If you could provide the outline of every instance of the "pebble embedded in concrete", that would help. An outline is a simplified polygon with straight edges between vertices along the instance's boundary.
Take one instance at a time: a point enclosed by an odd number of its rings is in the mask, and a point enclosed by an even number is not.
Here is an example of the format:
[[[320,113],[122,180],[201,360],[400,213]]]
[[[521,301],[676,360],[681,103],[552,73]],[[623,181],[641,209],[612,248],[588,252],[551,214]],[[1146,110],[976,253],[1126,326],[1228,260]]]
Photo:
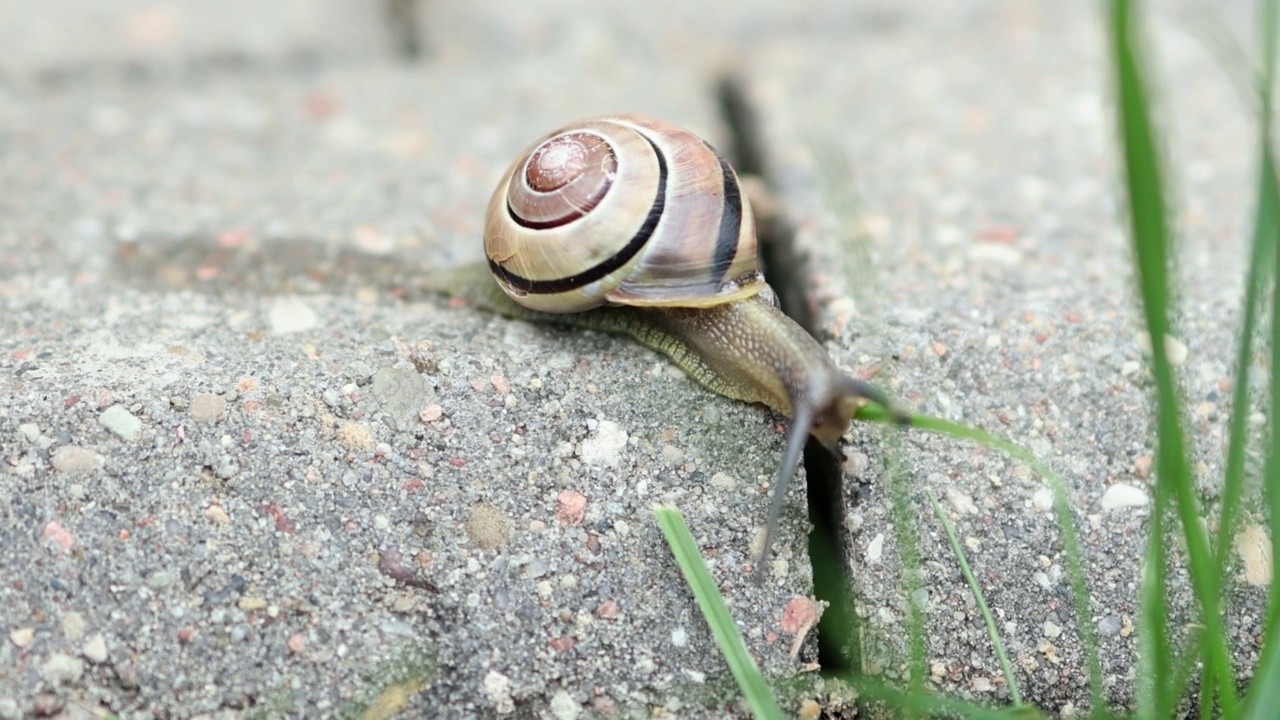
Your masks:
[[[100,414],[99,421],[101,425],[125,440],[131,441],[137,438],[142,428],[142,421],[121,405],[113,405]]]

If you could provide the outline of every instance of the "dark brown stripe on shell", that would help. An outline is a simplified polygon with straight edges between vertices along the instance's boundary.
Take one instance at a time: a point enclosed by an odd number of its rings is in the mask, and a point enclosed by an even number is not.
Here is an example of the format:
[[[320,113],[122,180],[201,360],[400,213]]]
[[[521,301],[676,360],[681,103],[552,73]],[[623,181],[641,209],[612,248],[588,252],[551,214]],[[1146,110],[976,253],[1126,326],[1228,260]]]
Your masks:
[[[598,191],[585,202],[583,206],[568,214],[546,221],[535,221],[526,219],[519,215],[511,205],[509,197],[507,203],[507,213],[511,220],[522,227],[533,230],[539,230],[550,229],[566,225],[581,218],[596,207],[610,188],[612,183],[603,184]]]
[[[736,256],[739,245],[742,219],[742,202],[741,191],[735,174],[726,160],[722,157],[708,143],[708,148],[715,154],[722,168],[724,194],[722,211],[714,256],[712,279],[724,279]]]
[[[602,279],[628,263],[646,244],[658,225],[664,210],[668,171],[666,158],[655,142],[646,135],[640,133],[652,147],[659,163],[659,180],[655,199],[641,227],[620,251],[604,261],[581,273],[557,279],[543,280],[532,280],[511,272],[491,259],[489,263],[492,272],[513,289],[530,294],[553,294],[571,291]]]

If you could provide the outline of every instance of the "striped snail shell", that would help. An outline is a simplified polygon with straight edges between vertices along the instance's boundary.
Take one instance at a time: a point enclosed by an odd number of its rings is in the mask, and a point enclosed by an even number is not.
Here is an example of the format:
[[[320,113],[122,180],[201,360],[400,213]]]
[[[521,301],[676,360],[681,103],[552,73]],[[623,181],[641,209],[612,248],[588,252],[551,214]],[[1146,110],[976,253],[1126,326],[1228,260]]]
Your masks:
[[[751,297],[766,287],[757,260],[755,225],[750,206],[731,167],[701,137],[670,123],[637,115],[622,114],[583,120],[549,133],[531,145],[510,167],[492,196],[485,219],[485,248],[490,268],[502,289],[519,304],[534,310],[557,313],[579,312],[603,305],[709,307]]]

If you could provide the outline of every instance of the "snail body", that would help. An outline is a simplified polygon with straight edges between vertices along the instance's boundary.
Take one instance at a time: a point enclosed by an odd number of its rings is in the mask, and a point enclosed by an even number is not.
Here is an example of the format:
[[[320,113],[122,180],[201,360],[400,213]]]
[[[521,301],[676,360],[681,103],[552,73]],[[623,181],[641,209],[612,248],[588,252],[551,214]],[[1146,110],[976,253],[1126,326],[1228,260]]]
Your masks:
[[[774,479],[772,506],[763,549],[767,554],[788,481],[794,474],[807,435],[811,434],[833,451],[859,405],[867,399],[889,407],[886,398],[871,386],[842,372],[813,338],[779,310],[758,266],[754,220],[749,202],[729,164],[703,139],[670,123],[635,115],[618,115],[576,122],[535,141],[512,165],[496,188],[486,213],[485,242],[487,267],[454,274],[452,288],[467,299],[509,316],[626,334],[662,353],[710,390],[734,399],[762,403],[791,418],[781,463]]]

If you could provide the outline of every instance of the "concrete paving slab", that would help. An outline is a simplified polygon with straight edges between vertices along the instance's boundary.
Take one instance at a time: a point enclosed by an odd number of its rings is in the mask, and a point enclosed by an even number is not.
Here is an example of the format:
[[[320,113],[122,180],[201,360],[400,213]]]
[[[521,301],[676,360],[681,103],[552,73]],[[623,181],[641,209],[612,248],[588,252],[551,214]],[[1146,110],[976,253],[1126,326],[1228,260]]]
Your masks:
[[[637,105],[713,134],[716,125],[702,76],[659,75],[633,65],[603,65],[578,99],[546,95],[538,83],[561,72],[556,60],[496,62],[473,70],[382,65],[186,75],[142,81],[109,70],[69,85],[35,78],[5,88],[5,227],[0,252],[5,325],[0,416],[5,626],[14,635],[0,647],[0,709],[7,716],[87,709],[168,715],[351,715],[381,703],[456,717],[596,710],[648,715],[652,708],[734,716],[737,704],[724,666],[651,517],[654,502],[682,507],[760,664],[770,674],[789,676],[801,665],[780,625],[787,603],[807,593],[809,567],[797,557],[805,519],[789,512],[769,583],[750,580],[749,546],[765,516],[764,486],[781,451],[777,416],[709,395],[651,353],[617,339],[508,321],[417,292],[418,271],[478,258],[483,207],[500,172],[533,136],[576,116]]]
[[[743,571],[780,447],[774,415],[709,396],[655,355],[611,337],[507,321],[416,292],[419,269],[474,259],[491,183],[532,137],[575,116],[642,109],[723,140],[708,89],[717,71],[737,70],[761,109],[776,181],[811,262],[814,303],[842,364],[868,369],[916,408],[995,429],[1050,459],[1070,485],[1084,540],[1111,702],[1132,701],[1136,571],[1147,511],[1128,504],[1150,479],[1147,384],[1121,237],[1100,20],[1085,9],[1010,2],[796,6],[569,9],[513,3],[430,6],[423,23],[429,59],[396,65],[363,4],[334,2],[241,10],[234,4],[113,5],[110,13],[57,2],[5,13],[0,84],[0,494],[0,620],[0,717],[96,709],[181,716],[353,715],[374,707],[459,717],[578,715],[741,717],[724,669],[650,518],[652,502],[674,500],[686,513],[757,659],[776,676],[803,670],[779,624],[785,603],[810,592],[799,487],[791,488],[776,577],[757,587]],[[990,453],[910,432],[906,443],[911,483],[945,498],[1007,635],[1027,698],[1052,711],[1084,704],[1083,675],[1057,531],[1030,471]],[[1189,37],[1182,15],[1166,10],[1157,28],[1170,73],[1171,156],[1184,158],[1187,308],[1179,322],[1200,458],[1215,470],[1248,185],[1247,131],[1230,85]],[[926,521],[932,680],[941,689],[989,701],[1007,698],[975,610],[932,521]],[[857,589],[874,628],[870,648],[893,648],[903,607],[875,432],[855,427],[849,438],[849,480],[869,484],[853,517]],[[1257,590],[1242,585],[1237,632],[1255,638]]]

